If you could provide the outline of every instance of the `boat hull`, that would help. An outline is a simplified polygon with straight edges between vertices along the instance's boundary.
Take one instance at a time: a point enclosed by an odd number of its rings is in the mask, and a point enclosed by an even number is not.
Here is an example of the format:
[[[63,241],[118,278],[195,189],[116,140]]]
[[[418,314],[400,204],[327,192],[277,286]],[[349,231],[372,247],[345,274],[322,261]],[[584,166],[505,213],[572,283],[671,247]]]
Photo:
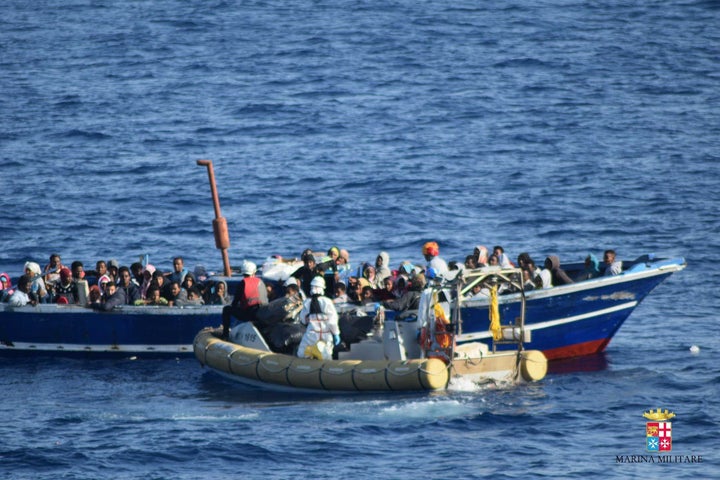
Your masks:
[[[650,292],[673,273],[684,268],[686,263],[681,259],[653,268],[640,268],[617,276],[600,278],[568,285],[526,292],[525,329],[531,331],[531,341],[525,343],[526,348],[540,350],[551,360],[593,354],[604,351],[612,338],[632,312]],[[493,344],[489,328],[488,300],[466,302],[462,309],[461,331],[458,340],[459,344],[471,341],[482,341]],[[512,325],[520,315],[520,294],[499,295],[499,309],[501,324]],[[514,347],[499,343],[495,349],[500,350]]]
[[[184,307],[125,307],[112,312],[101,312],[78,306],[48,304],[44,305],[18,307],[0,306],[0,355],[52,355],[90,357],[119,357],[136,356],[141,358],[192,356],[192,340],[199,330],[207,326],[220,324],[222,306]]]

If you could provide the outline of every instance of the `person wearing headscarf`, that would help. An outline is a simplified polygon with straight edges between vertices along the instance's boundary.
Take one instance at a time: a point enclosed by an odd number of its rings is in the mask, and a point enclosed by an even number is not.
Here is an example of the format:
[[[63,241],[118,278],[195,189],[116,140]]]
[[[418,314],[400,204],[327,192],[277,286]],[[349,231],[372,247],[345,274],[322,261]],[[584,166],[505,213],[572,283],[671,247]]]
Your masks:
[[[4,272],[0,274],[0,302],[6,302],[9,298],[14,292],[9,274]]]
[[[310,298],[305,301],[299,316],[300,323],[308,326],[298,347],[297,356],[301,358],[308,358],[331,359],[334,347],[340,343],[340,332],[338,324],[338,315],[333,301],[325,296],[325,283],[323,277],[314,277],[311,282]]]
[[[377,279],[375,287],[378,288],[382,288],[383,284],[383,280],[388,277],[392,276],[392,273],[389,267],[390,263],[390,258],[388,253],[382,250],[378,255],[376,259],[375,266],[376,275]]]
[[[25,274],[31,279],[31,285],[29,294],[30,298],[38,302],[45,301],[48,295],[46,286],[41,274],[40,266],[35,262],[25,262],[24,268]]]
[[[488,251],[486,247],[481,245],[479,245],[474,248],[473,254],[475,257],[475,261],[476,267],[484,267],[488,265]]]
[[[585,264],[585,269],[582,275],[581,280],[586,280],[594,278],[600,276],[600,263],[598,259],[594,254],[590,253],[585,259],[584,266]]]
[[[219,280],[211,287],[210,294],[207,304],[210,305],[226,305],[229,301],[227,291],[227,285],[225,281]]]

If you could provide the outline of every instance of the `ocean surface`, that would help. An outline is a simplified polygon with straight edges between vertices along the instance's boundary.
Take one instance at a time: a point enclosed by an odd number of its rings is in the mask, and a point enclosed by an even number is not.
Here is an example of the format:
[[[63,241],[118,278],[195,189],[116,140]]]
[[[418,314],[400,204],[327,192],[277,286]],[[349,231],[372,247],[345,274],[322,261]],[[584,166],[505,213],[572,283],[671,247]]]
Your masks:
[[[156,267],[170,270],[172,256],[183,255],[189,267],[223,268],[212,234],[213,208],[206,169],[195,164],[198,159],[213,160],[222,212],[229,222],[231,264],[340,246],[349,250],[352,263],[371,260],[384,249],[395,267],[404,259],[420,262],[423,242],[436,239],[445,260],[461,260],[477,245],[502,245],[513,259],[523,250],[540,260],[550,253],[572,262],[613,247],[625,261],[646,253],[685,257],[689,266],[658,287],[631,316],[602,355],[557,363],[542,382],[510,388],[461,388],[437,394],[333,396],[267,393],[242,387],[201,368],[195,360],[143,360],[0,359],[0,479],[87,479],[306,478],[311,479],[720,478],[719,268],[720,250],[720,2],[713,0],[583,2],[567,0],[489,2],[365,1],[47,1],[3,0],[0,21],[0,270],[19,275],[26,260],[45,264],[51,252],[60,253],[64,263],[117,259],[126,266],[145,253]],[[694,463],[631,463],[618,458],[646,455],[644,410],[673,410],[673,456],[703,459]]]

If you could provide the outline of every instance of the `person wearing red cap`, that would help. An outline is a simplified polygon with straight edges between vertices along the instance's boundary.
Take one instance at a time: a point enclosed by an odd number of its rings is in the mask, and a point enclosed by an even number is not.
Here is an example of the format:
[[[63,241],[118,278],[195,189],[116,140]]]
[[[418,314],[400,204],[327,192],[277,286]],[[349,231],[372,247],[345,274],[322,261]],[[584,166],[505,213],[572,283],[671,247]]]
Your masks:
[[[432,268],[436,276],[444,277],[448,272],[448,267],[446,262],[439,255],[439,247],[437,242],[431,241],[424,244],[422,251],[424,257],[427,262],[426,271]]]
[[[64,266],[60,271],[60,280],[55,289],[55,303],[61,303],[74,304],[78,303],[78,290],[77,283],[73,281],[72,273],[70,269]]]

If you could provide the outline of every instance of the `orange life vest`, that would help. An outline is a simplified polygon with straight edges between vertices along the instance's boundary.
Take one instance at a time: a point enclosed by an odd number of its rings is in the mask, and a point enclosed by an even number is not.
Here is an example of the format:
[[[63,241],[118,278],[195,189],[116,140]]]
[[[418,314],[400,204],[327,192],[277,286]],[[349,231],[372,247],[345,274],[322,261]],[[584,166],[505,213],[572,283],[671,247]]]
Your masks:
[[[260,304],[260,294],[259,289],[260,281],[260,277],[245,277],[243,280],[243,289],[240,304],[242,308],[246,308]]]

